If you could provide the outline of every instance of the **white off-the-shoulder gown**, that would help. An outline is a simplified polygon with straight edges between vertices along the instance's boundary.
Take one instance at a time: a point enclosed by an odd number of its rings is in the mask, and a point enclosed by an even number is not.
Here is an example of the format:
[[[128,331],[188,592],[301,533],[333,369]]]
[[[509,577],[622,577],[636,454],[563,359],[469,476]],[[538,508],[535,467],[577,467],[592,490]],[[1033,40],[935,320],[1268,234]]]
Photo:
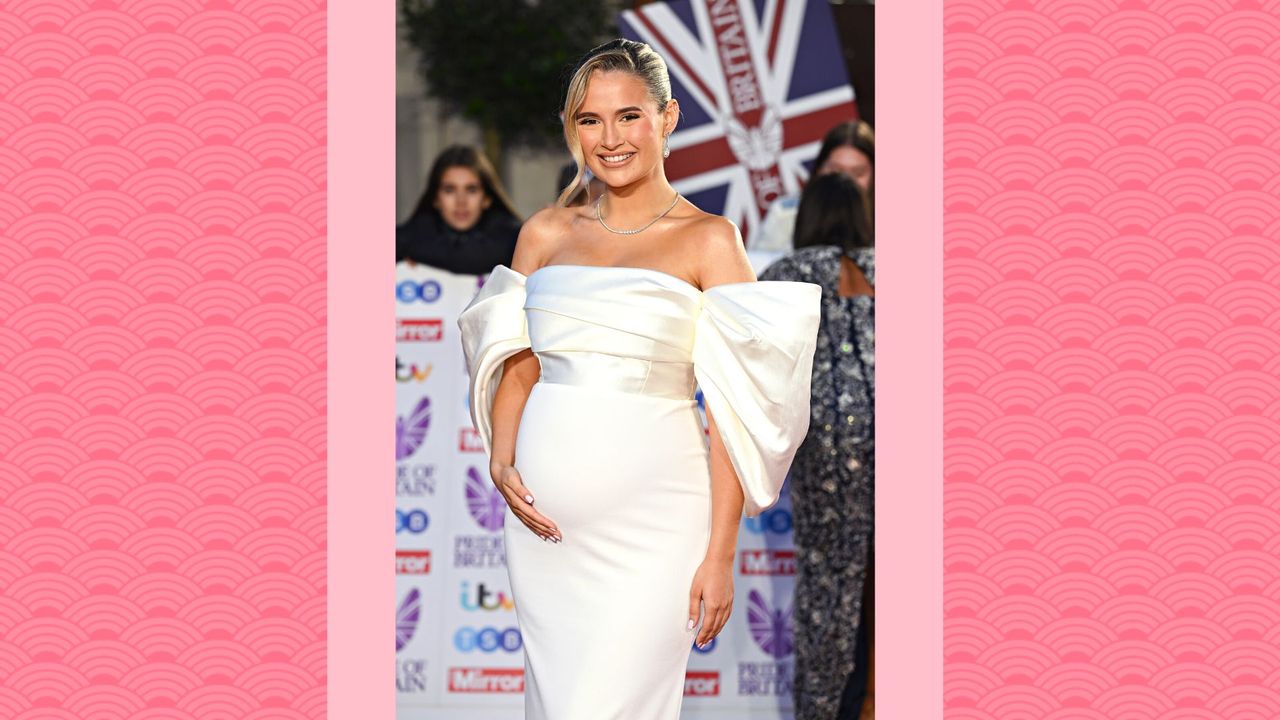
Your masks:
[[[820,288],[815,284],[777,281],[724,284],[703,291],[674,276],[653,269],[551,264],[525,276],[500,264],[459,318],[470,381],[471,414],[488,454],[492,448],[492,404],[506,358],[532,347],[542,370],[524,408],[517,431],[515,462],[540,511],[561,529],[563,543],[543,542],[508,511],[505,533],[508,566],[525,652],[525,720],[676,720],[683,696],[684,675],[694,633],[686,629],[689,588],[707,547],[710,527],[710,480],[707,442],[693,397],[699,386],[744,490],[746,514],[755,515],[775,501],[795,453],[808,430],[811,367],[819,320]]]

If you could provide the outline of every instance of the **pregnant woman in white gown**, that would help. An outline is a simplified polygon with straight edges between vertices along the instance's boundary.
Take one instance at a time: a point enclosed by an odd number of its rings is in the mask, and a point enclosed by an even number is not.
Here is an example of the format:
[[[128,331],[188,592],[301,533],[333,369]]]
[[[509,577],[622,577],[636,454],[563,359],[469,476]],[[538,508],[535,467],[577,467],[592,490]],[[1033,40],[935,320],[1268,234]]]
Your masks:
[[[679,118],[663,62],[647,45],[618,39],[588,53],[572,79],[565,105],[565,135],[580,168],[585,163],[609,188],[595,206],[543,210],[525,223],[511,267],[497,266],[459,320],[471,383],[471,412],[490,457],[490,473],[509,504],[506,532],[507,561],[526,655],[526,720],[676,720],[691,642],[706,644],[722,629],[732,609],[732,562],[741,512],[753,515],[773,503],[808,424],[809,381],[818,323],[820,287],[797,282],[756,282],[733,223],[702,212],[676,194],[663,174],[665,139]],[[704,435],[694,398],[695,385],[703,390],[710,433]]]

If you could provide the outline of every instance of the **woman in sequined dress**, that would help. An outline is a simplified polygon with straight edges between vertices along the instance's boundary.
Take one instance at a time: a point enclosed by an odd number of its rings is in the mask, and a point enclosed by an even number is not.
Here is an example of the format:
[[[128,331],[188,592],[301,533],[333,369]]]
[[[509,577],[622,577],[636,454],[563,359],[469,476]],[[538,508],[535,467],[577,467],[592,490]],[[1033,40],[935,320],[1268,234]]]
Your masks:
[[[864,588],[872,561],[874,473],[874,248],[861,196],[854,182],[840,173],[814,178],[805,188],[798,213],[794,252],[767,268],[760,279],[812,282],[822,287],[822,312],[812,371],[810,429],[795,458],[789,475],[797,556],[796,617],[795,717],[799,720],[858,719],[867,690],[868,632],[863,614]]]

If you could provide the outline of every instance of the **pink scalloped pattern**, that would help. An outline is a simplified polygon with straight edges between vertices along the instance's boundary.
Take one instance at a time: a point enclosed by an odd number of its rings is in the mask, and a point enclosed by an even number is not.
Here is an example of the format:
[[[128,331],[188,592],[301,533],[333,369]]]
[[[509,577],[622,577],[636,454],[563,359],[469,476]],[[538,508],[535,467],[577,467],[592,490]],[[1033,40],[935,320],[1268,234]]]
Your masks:
[[[17,0],[0,3],[0,716],[16,720],[322,718],[326,712],[326,299],[325,3],[290,0]]]
[[[1190,0],[1021,1],[947,0],[944,11],[945,437],[944,704],[950,720],[1272,719],[1280,713],[1280,241],[1280,1]]]

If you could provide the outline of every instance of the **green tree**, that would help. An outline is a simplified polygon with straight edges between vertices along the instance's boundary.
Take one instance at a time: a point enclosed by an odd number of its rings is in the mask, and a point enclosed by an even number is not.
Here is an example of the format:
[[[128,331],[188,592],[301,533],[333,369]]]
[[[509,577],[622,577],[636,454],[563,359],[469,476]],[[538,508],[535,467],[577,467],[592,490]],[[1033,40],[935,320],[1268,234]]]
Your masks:
[[[430,94],[454,111],[478,123],[483,131],[485,152],[499,169],[504,149],[515,144],[549,147],[562,138],[558,116],[564,87],[573,63],[588,50],[608,38],[613,30],[611,3],[576,0],[399,0],[402,29],[409,44],[419,52],[421,73]]]

